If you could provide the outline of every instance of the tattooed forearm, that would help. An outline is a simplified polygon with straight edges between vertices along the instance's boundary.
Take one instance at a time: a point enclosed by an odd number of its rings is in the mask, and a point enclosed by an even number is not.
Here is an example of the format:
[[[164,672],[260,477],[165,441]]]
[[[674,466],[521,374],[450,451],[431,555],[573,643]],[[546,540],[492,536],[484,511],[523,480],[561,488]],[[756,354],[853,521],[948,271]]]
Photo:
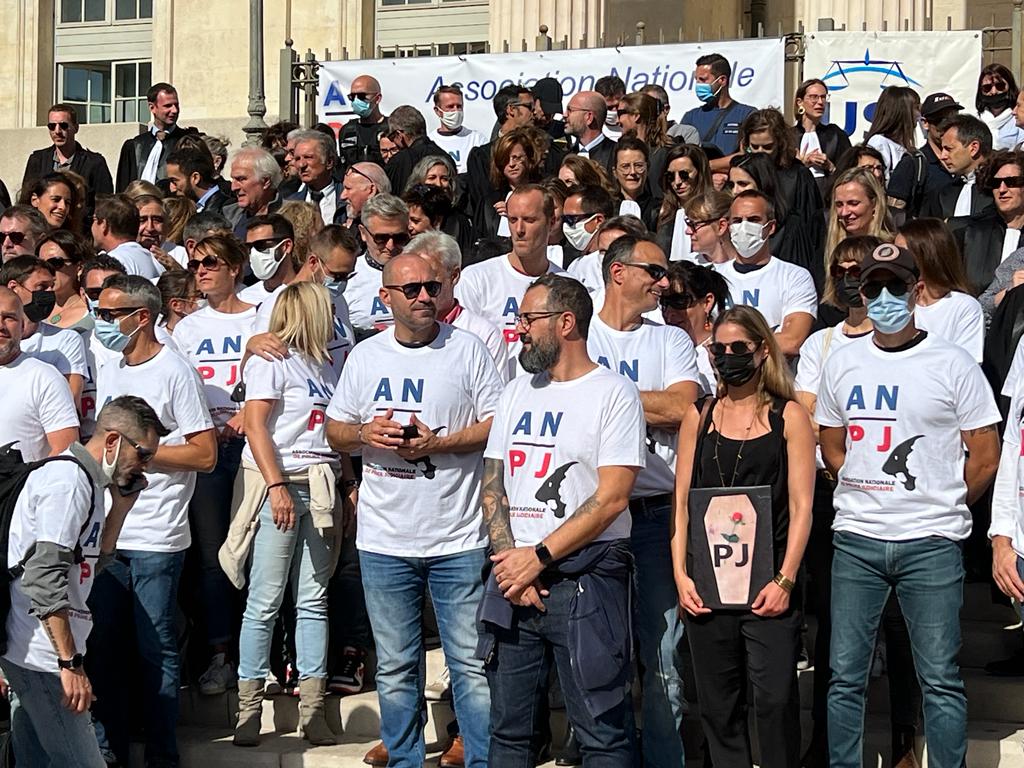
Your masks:
[[[582,521],[580,519],[592,516],[595,511],[602,505],[596,492],[580,505],[574,513],[570,516],[570,520],[575,519]]]
[[[509,504],[503,481],[503,461],[485,458],[484,465],[484,475],[482,487],[482,507],[483,517],[488,529],[488,533],[493,551],[498,552],[513,548],[515,544],[510,525]]]

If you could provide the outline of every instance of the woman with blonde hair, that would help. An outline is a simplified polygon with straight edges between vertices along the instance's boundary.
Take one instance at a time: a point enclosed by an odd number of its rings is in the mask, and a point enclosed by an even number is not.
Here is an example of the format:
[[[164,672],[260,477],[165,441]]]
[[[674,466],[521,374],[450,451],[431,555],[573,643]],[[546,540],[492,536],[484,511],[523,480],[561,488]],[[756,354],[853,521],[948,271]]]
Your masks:
[[[311,239],[324,228],[324,222],[319,207],[315,204],[303,201],[290,200],[283,203],[278,212],[292,224],[294,231],[294,244],[293,257],[297,263],[302,264],[308,257]]]
[[[684,206],[686,232],[689,239],[691,252],[687,258],[695,263],[704,265],[725,263],[734,259],[738,256],[729,236],[729,212],[733,197],[727,193],[711,189],[704,194],[691,197]]]
[[[187,223],[196,213],[196,204],[191,200],[183,196],[176,195],[162,200],[165,219],[163,233],[165,250],[170,246],[184,246],[183,232]]]
[[[693,658],[701,660],[694,670],[702,720],[712,762],[717,766],[752,766],[745,702],[748,683],[752,683],[762,768],[794,768],[800,761],[800,717],[796,670],[801,624],[800,613],[790,601],[810,529],[815,467],[815,437],[806,411],[796,401],[787,363],[771,331],[757,310],[742,305],[725,311],[716,320],[709,349],[719,380],[717,397],[688,412],[680,428],[676,470],[675,521],[672,544],[675,579]],[[732,495],[727,490],[760,486],[771,493],[768,508],[759,511],[770,515],[773,574],[765,583],[751,581],[746,600],[727,600],[699,592],[693,578],[694,557],[707,554],[693,551],[690,524],[702,532],[718,523],[702,489],[714,489],[718,498]],[[724,522],[721,535],[731,542],[753,541],[755,521],[734,510]],[[729,606],[712,609],[705,605],[704,598]],[[710,511],[691,520],[705,506]]]
[[[864,168],[854,167],[840,173],[835,179],[827,222],[827,234],[824,251],[824,266],[827,274],[832,254],[838,244],[847,237],[871,235],[885,242],[891,242],[893,238],[888,213],[887,200],[884,188],[874,173]]]
[[[340,552],[342,500],[336,489],[339,477],[352,478],[351,466],[327,444],[325,410],[338,382],[326,349],[334,334],[332,301],[325,286],[306,281],[290,284],[280,295],[272,311],[269,330],[290,350],[287,357],[269,361],[252,355],[243,367],[246,386],[245,421],[246,444],[242,459],[242,481],[235,486],[235,509],[232,530],[220,556],[244,582],[244,564],[251,548],[252,561],[239,645],[239,714],[233,741],[238,746],[256,746],[259,741],[263,692],[270,669],[270,649],[274,626],[286,588],[291,590],[296,612],[295,628],[300,701],[300,729],[311,745],[335,744],[335,738],[324,717],[323,705],[327,674],[327,586]],[[243,532],[257,522],[256,534],[239,552],[232,551],[233,534],[240,528]]]
[[[657,221],[657,243],[671,260],[689,258],[692,248],[684,210],[686,203],[693,198],[702,196],[712,190],[710,165],[702,149],[695,145],[682,144],[670,148],[665,158],[665,169],[659,178],[663,197]]]

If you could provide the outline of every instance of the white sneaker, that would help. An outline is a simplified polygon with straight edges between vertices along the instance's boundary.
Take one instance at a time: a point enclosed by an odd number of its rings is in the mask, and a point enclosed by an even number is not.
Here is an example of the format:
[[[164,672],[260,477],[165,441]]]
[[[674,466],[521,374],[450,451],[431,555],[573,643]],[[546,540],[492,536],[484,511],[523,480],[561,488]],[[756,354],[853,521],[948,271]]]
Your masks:
[[[226,659],[225,654],[219,653],[214,655],[207,670],[202,674],[199,680],[200,692],[204,695],[216,695],[224,693],[229,689],[237,687],[237,672]]]
[[[429,701],[439,701],[451,699],[452,693],[451,689],[450,672],[446,665],[437,680],[426,686],[424,693],[425,699]]]

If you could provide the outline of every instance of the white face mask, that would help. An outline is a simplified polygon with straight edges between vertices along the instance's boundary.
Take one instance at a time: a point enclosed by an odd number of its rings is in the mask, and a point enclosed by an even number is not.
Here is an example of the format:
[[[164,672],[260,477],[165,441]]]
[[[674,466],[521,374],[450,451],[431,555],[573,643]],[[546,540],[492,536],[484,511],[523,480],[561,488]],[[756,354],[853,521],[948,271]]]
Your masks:
[[[276,273],[284,256],[284,250],[280,242],[278,245],[273,248],[262,251],[255,248],[250,248],[250,266],[255,277],[260,280],[268,280]],[[281,255],[277,256],[279,250]]]
[[[751,258],[757,254],[765,244],[767,238],[762,235],[768,224],[750,221],[744,221],[730,224],[729,232],[732,244],[742,258],[747,259]]]
[[[618,120],[618,115],[617,110],[613,110],[609,109],[606,115],[605,122],[608,127],[616,128],[619,127]]]
[[[441,111],[440,120],[443,126],[448,130],[457,130],[462,127],[464,118],[464,111],[460,109],[451,111]]]
[[[587,223],[593,220],[597,214],[595,213],[586,219],[578,222],[573,227],[567,224],[563,224],[563,232],[566,238],[569,242],[577,251],[584,252],[586,247],[594,237],[594,233],[588,232],[585,228]]]
[[[106,457],[106,452],[104,451],[101,464],[101,472],[106,481],[105,485],[109,486],[114,484],[116,471],[116,466],[123,440],[120,436],[114,454],[113,460],[108,463]]]

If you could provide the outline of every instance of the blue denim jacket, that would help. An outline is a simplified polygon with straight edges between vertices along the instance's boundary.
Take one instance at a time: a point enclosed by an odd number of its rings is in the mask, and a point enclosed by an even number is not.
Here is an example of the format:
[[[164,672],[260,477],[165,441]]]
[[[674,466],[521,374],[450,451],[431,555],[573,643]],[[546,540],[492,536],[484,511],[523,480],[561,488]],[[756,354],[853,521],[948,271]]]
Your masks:
[[[589,544],[549,566],[542,576],[555,576],[577,581],[577,590],[570,603],[568,637],[573,676],[579,688],[586,694],[585,703],[590,714],[596,718],[621,703],[631,676],[632,641],[630,583],[633,559],[627,539]],[[493,574],[489,560],[484,570],[485,592],[478,609],[477,620],[483,627],[477,648],[477,658],[489,661],[496,651],[499,630],[512,630],[523,611],[535,609],[513,606],[503,595]]]

